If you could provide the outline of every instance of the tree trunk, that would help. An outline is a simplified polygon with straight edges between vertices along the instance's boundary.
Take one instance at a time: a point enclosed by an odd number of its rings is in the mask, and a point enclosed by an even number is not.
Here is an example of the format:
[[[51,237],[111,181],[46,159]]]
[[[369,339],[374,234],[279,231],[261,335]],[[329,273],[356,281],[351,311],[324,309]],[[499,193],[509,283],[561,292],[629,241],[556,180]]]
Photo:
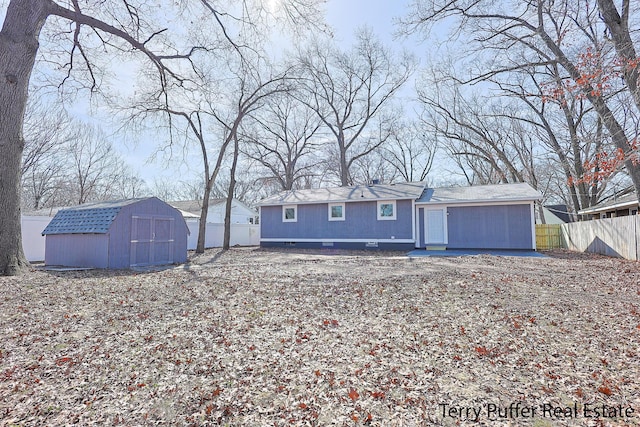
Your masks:
[[[48,14],[48,2],[41,0],[10,0],[0,35],[0,156],[2,160],[0,170],[0,275],[16,275],[29,265],[22,251],[20,197],[22,156],[25,143],[23,137],[23,123],[28,95],[28,85],[39,45],[38,38]]]
[[[601,17],[608,29],[617,54],[622,61],[622,69],[625,83],[628,88],[636,107],[640,112],[640,89],[638,86],[640,75],[640,71],[637,65],[638,58],[630,33],[629,24],[630,0],[622,0],[622,14],[618,13],[614,0],[599,0],[597,1]]]
[[[234,137],[234,148],[233,159],[230,174],[230,180],[225,209],[224,231],[223,250],[228,250],[230,246],[231,216],[232,210],[233,197],[235,189],[236,181],[235,179],[239,148],[237,137]]]
[[[204,191],[201,211],[199,223],[198,240],[197,239],[196,253],[200,254],[204,253],[205,249],[206,229],[207,220],[209,204],[209,200],[213,183],[211,179],[207,178],[205,182],[205,186]]]

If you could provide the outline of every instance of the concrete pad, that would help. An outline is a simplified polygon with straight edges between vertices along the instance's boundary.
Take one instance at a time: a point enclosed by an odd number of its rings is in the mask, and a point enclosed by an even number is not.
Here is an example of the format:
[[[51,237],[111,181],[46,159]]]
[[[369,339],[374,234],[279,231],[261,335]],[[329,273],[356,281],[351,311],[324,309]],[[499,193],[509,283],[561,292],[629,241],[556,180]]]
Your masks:
[[[521,257],[538,257],[543,258],[548,256],[539,252],[528,250],[503,250],[481,249],[472,249],[464,250],[460,249],[442,250],[433,250],[417,249],[408,253],[407,256],[412,257],[458,257],[463,256],[486,255],[500,256]]]

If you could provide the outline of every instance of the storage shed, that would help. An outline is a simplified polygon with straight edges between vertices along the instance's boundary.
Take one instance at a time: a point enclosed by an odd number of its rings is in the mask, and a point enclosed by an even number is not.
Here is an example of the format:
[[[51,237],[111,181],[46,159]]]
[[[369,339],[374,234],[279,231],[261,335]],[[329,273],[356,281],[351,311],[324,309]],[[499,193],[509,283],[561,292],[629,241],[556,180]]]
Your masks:
[[[138,266],[176,264],[185,262],[187,258],[187,236],[189,232],[182,214],[176,209],[157,198],[152,197],[87,204],[59,211],[42,233],[46,237],[45,250],[45,265],[122,269]]]

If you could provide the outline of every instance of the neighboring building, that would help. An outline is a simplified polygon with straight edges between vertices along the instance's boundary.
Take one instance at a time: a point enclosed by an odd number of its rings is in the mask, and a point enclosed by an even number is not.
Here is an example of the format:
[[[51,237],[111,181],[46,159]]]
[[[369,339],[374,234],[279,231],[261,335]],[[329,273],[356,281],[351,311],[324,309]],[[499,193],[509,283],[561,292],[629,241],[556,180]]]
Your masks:
[[[182,214],[177,209],[154,197],[94,203],[59,210],[42,233],[46,238],[45,251],[45,265],[121,269],[139,266],[184,263],[187,258],[187,236],[189,232]]]
[[[539,207],[535,210],[536,216],[536,223],[539,224],[558,225],[573,222],[572,215],[569,213],[567,205],[560,204],[558,205],[546,205],[542,207],[542,211],[544,216],[544,221],[541,220],[540,215],[540,211]]]
[[[231,213],[231,224],[258,224],[258,219],[257,212],[238,200],[233,198]],[[207,223],[224,223],[226,206],[226,199],[218,198],[216,199],[210,199],[208,210]],[[168,203],[183,212],[186,212],[199,218],[201,213],[202,205],[202,200],[191,200],[187,201],[174,201]]]
[[[252,209],[237,199],[233,199],[232,204],[231,217],[230,246],[254,246],[259,244],[259,218],[256,210]],[[226,206],[226,199],[210,199],[208,211],[205,235],[205,248],[222,247],[224,236],[224,222]],[[182,212],[191,233],[188,239],[188,250],[195,250],[197,246],[199,227],[199,222],[202,206],[202,200],[191,200],[189,201],[174,201],[169,203]]]
[[[588,208],[580,210],[578,213],[587,219],[596,219],[616,217],[632,215],[637,215],[639,210],[639,205],[637,196],[635,192],[633,192],[628,194],[611,198]]]
[[[510,184],[446,188],[425,188],[425,182],[397,183],[287,191],[264,199],[259,203],[261,223],[261,246],[276,246],[405,249],[422,248],[535,249],[535,229],[534,202],[542,196],[527,184]]]

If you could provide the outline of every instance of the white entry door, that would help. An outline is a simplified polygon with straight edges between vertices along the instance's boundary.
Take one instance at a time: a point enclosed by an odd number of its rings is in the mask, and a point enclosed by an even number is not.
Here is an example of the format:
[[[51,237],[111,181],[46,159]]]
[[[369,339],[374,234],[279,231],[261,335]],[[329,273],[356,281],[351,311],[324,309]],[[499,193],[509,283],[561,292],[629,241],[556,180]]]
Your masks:
[[[431,209],[427,208],[425,211],[425,244],[446,244],[447,242],[446,208],[441,208]]]

